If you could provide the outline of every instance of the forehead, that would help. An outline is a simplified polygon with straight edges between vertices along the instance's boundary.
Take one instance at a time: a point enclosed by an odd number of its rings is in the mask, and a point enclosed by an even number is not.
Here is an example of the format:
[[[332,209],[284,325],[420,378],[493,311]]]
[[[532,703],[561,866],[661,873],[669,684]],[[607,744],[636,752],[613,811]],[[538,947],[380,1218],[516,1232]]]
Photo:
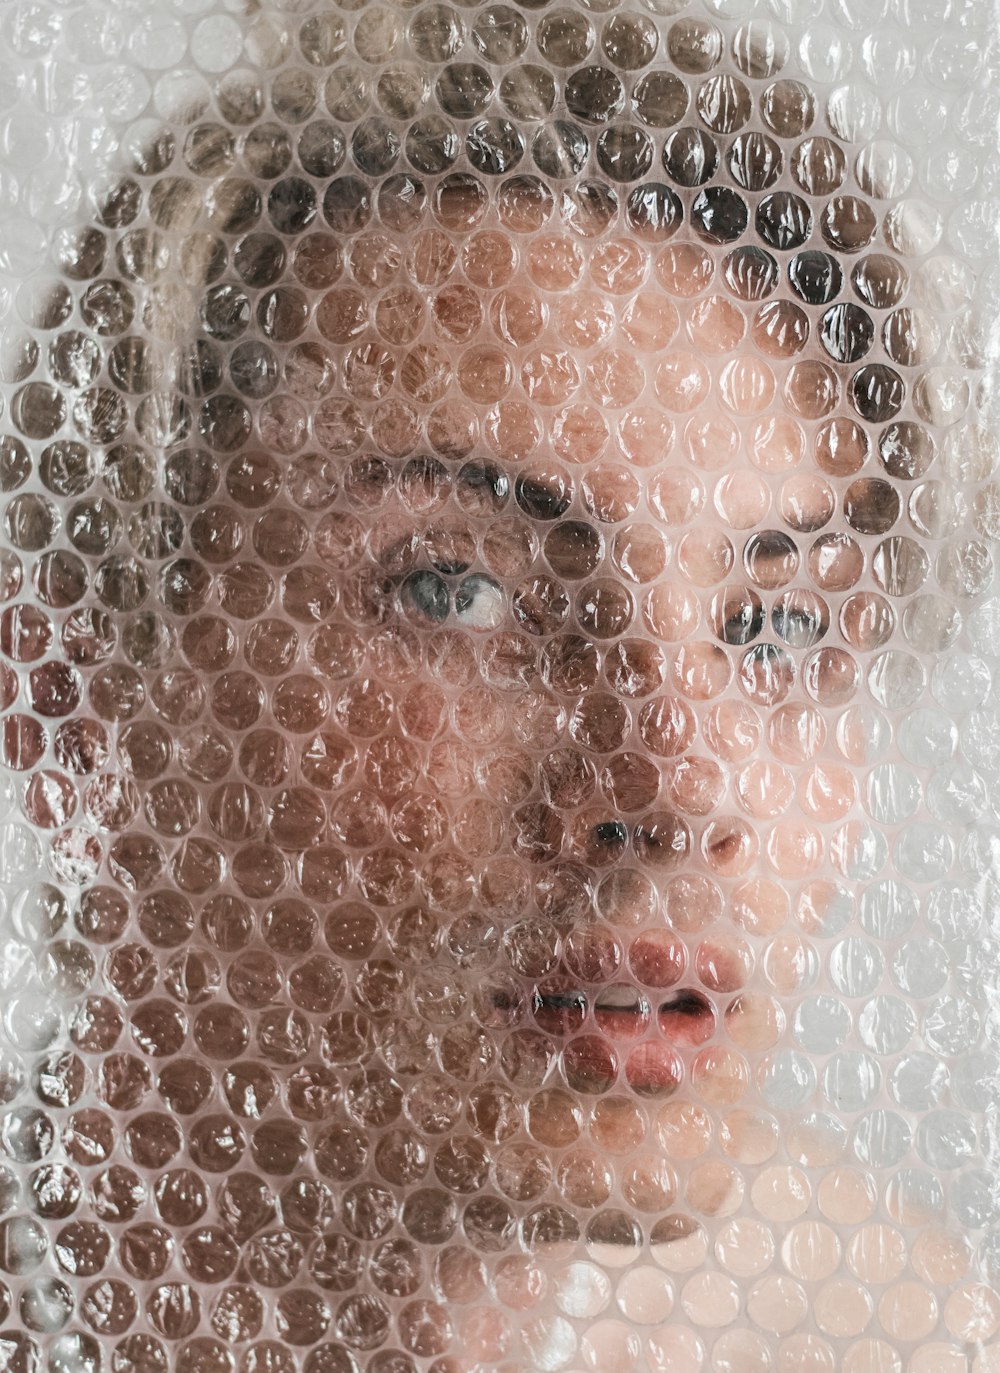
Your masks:
[[[917,411],[878,449],[890,476],[920,464],[936,405],[902,369],[931,360],[941,336],[930,312],[905,300],[910,283],[903,232],[878,201],[893,189],[894,159],[856,148],[857,101],[824,102],[791,59],[790,35],[779,25],[581,7],[433,6],[319,15],[285,26],[289,62],[273,70],[242,68],[218,78],[212,106],[132,147],[136,176],[118,186],[103,208],[124,290],[143,302],[142,324],[169,344],[201,334],[179,366],[186,409],[203,437],[222,451],[257,438],[289,459],[315,445],[348,462],[370,449],[402,461],[429,447],[446,460],[489,448],[506,460],[624,461],[645,470],[681,460],[707,472],[710,487],[750,464],[782,477],[808,457],[834,477],[854,476],[874,452],[873,430],[897,421],[912,398]],[[116,368],[137,393],[154,374],[142,343],[115,344]],[[892,507],[879,477],[845,512]],[[115,309],[99,289],[87,303],[95,321]],[[758,485],[739,502],[743,511],[766,508]],[[690,516],[691,504],[667,504],[668,520]],[[811,494],[821,509],[832,499],[828,488]]]
[[[916,262],[932,244],[931,215],[901,215],[896,200],[913,168],[903,148],[871,140],[875,107],[862,87],[831,87],[815,49],[792,24],[675,12],[678,6],[454,6],[441,3],[263,18],[248,25],[250,64],[226,71],[178,117],[125,143],[133,171],[100,204],[101,227],[65,236],[59,262],[78,281],[109,269],[117,279],[82,288],[85,322],[113,338],[112,376],[137,397],[164,376],[152,354],[180,342],[178,415],[221,452],[254,441],[289,459],[317,444],[341,460],[373,448],[390,461],[430,448],[447,460],[488,446],[515,463],[542,453],[573,464],[613,460],[647,469],[678,460],[726,477],[749,464],[780,475],[809,458],[833,478],[852,477],[876,454],[889,478],[924,472],[937,424],[961,418],[967,387],[934,363],[943,342],[939,314],[968,296],[968,273],[944,256]],[[868,510],[895,510],[878,470],[872,488],[844,506],[847,522],[868,533]],[[167,446],[183,426],[140,404],[135,417],[143,437]]]
[[[711,244],[727,243],[750,230],[786,249],[812,225],[808,208],[784,195],[758,206],[757,197],[783,183],[808,196],[832,198],[849,177],[846,150],[858,114],[851,99],[825,110],[808,83],[787,72],[790,44],[782,26],[767,22],[734,23],[625,8],[606,13],[585,6],[453,7],[441,3],[390,9],[375,5],[355,15],[334,12],[282,24],[274,56],[293,59],[274,72],[238,68],[217,79],[213,100],[187,112],[189,127],[179,137],[163,129],[136,157],[145,173],[185,168],[201,179],[242,173],[261,187],[270,182],[265,213],[279,233],[300,233],[320,212],[337,231],[355,231],[374,208],[402,230],[429,200],[458,228],[468,226],[506,179],[540,178],[569,213],[590,230],[625,208],[632,229],[667,233],[686,218]],[[836,249],[858,250],[870,239],[873,213],[830,206],[821,227]],[[208,206],[225,230],[252,215],[253,194]],[[858,182],[863,195],[887,194],[884,159],[873,159]],[[658,194],[630,192],[643,183],[659,183]]]
[[[876,198],[894,191],[892,158],[857,156],[858,98],[820,99],[782,24],[680,15],[675,8],[431,5],[369,8],[252,25],[259,66],[233,69],[214,82],[214,94],[176,134],[165,128],[132,151],[155,232],[182,238],[174,258],[196,292],[199,327],[225,347],[240,347],[239,324],[281,348],[318,334],[337,349],[376,339],[398,349],[426,329],[453,350],[487,338],[504,352],[551,340],[575,309],[579,327],[561,330],[567,350],[605,346],[608,319],[620,345],[654,352],[678,345],[713,358],[748,350],[789,365],[808,348],[817,361],[793,374],[788,395],[821,394],[808,419],[841,397],[860,398],[861,419],[882,419],[905,389],[898,375],[863,370],[852,389],[846,371],[872,352],[880,312],[900,306],[908,274],[877,240],[884,228]],[[160,252],[127,228],[119,262],[140,278]],[[470,291],[508,323],[477,326]],[[913,341],[908,317],[891,336],[902,353]],[[597,388],[599,403],[615,409],[615,393]],[[525,317],[533,311],[542,324],[536,340]]]
[[[432,335],[450,349],[548,347],[575,308],[580,326],[562,328],[561,342],[578,357],[584,347],[683,348],[712,358],[753,351],[775,373],[776,396],[821,396],[804,420],[843,397],[862,421],[881,422],[906,391],[893,363],[908,365],[934,334],[909,315],[896,320],[878,371],[871,370],[885,313],[898,310],[908,285],[905,234],[879,202],[900,188],[900,157],[854,143],[870,110],[858,91],[825,95],[815,53],[795,28],[772,20],[688,15],[680,5],[434,5],[346,7],[319,15],[259,17],[248,24],[247,64],[224,72],[170,124],[131,141],[135,190],[117,191],[104,217],[120,236],[116,265],[141,288],[178,269],[191,285],[198,327],[227,351],[243,348],[251,334],[281,350],[318,336],[337,350],[376,340],[395,350]],[[484,314],[477,334],[468,291],[510,324],[496,328]],[[538,340],[517,317],[532,312],[543,319]],[[614,409],[615,394],[597,389],[599,403]],[[510,384],[525,391],[523,370]]]

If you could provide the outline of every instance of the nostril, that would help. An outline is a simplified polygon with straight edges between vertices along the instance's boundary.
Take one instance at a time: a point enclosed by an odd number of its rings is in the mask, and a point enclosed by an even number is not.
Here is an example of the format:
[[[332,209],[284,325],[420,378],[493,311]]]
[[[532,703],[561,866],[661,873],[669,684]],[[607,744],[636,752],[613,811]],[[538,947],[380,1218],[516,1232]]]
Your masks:
[[[595,825],[590,832],[594,841],[602,847],[612,849],[624,846],[628,839],[628,832],[624,823],[620,821],[604,821]]]

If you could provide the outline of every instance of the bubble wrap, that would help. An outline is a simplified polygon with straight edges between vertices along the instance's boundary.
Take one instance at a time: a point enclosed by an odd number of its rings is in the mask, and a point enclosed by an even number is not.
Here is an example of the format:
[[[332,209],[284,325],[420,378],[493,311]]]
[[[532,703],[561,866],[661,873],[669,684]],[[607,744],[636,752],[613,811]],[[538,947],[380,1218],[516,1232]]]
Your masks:
[[[0,884],[0,1370],[18,1373],[999,1373],[997,1032],[1000,758],[996,341],[998,182],[995,34],[986,0],[678,0],[231,4],[21,0],[0,11],[0,381]]]

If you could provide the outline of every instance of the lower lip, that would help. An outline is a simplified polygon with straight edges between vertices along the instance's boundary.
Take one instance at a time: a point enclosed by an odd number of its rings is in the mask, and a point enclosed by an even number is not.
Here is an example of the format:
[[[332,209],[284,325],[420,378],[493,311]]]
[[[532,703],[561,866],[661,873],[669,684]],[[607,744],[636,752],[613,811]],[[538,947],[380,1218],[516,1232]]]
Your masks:
[[[599,994],[592,1012],[598,1033],[585,1029],[589,1001],[584,993],[561,979],[537,986],[531,997],[535,1022],[544,1032],[563,1042],[561,1058],[566,1084],[573,1090],[593,1096],[610,1091],[622,1075],[636,1095],[661,1098],[672,1094],[683,1081],[685,1070],[678,1048],[703,1046],[715,1031],[715,1012],[710,1000],[694,990],[670,993],[655,1013],[656,1038],[645,1037],[654,1018],[648,1000],[637,988],[629,999],[626,989],[617,989],[616,1004],[602,1006]]]
[[[581,1035],[565,1045],[562,1054],[562,1066],[567,1085],[574,1091],[591,1095],[602,1095],[612,1089],[622,1073],[629,1087],[639,1096],[662,1098],[673,1094],[684,1079],[684,1065],[678,1053],[669,1045],[661,1041],[646,1040],[625,1051],[608,1040],[596,1035]]]
[[[708,1041],[715,1031],[716,1017],[714,1007],[707,997],[697,992],[675,992],[661,1004],[657,1014],[657,1020],[660,1031],[669,1042],[698,1048]]]

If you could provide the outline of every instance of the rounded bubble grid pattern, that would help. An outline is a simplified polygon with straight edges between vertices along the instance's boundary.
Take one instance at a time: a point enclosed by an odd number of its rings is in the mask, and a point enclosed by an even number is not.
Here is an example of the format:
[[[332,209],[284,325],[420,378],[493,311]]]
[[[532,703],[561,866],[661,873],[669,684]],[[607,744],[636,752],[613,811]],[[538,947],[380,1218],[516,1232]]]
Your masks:
[[[995,1373],[1000,1364],[995,1155],[991,1155],[998,772],[994,550],[1000,511],[991,375],[997,173],[986,5],[901,3],[450,4],[229,11],[182,4],[134,18],[115,8],[20,4],[4,14],[3,140],[9,218],[0,454],[0,754],[13,818],[4,830],[0,1293],[4,1368],[153,1373],[471,1373],[475,1370]],[[98,180],[65,147],[91,146],[113,171]]]

